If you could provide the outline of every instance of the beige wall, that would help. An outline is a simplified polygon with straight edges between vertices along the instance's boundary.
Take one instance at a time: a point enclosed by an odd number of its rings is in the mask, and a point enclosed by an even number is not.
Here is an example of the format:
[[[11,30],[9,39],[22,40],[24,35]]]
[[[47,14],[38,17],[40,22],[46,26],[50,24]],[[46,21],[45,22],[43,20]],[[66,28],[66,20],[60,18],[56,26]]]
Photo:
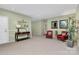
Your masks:
[[[77,6],[76,17],[76,27],[78,27],[78,29],[76,29],[76,38],[78,45],[79,48],[79,5]]]
[[[58,16],[59,17],[50,18],[48,19],[47,24],[47,30],[52,30],[54,35],[56,30],[58,31],[58,35],[59,34],[63,31],[67,31],[69,29],[60,29],[59,26],[59,21],[62,20],[68,20],[68,17],[74,17],[75,19],[75,14],[70,14],[70,15]],[[51,29],[51,21],[58,21],[58,28],[56,29]]]
[[[37,21],[33,21],[32,24],[32,34],[36,36],[43,36],[43,35],[47,30],[47,20],[39,20]]]
[[[41,36],[42,30],[41,32],[42,26],[41,27],[42,23],[41,21],[33,21],[32,24],[32,34],[36,36]]]
[[[15,36],[16,28],[16,24],[18,20],[23,20],[24,19],[25,21],[26,19],[29,25],[29,29],[31,32],[31,17],[26,16],[21,14],[9,11],[8,10],[0,9],[0,16],[7,16],[9,21],[8,20],[9,26],[9,38],[10,42],[14,42],[15,40]]]
[[[45,21],[41,20],[32,22],[33,26],[32,24],[32,29],[33,35],[38,35],[42,36],[44,33],[44,31],[51,30],[52,30],[54,35],[55,35],[55,31],[58,31],[58,35],[59,34],[63,31],[67,31],[69,29],[60,29],[59,26],[59,21],[62,20],[68,20],[69,18],[67,17],[73,17],[75,20],[75,14],[69,14],[71,15],[66,15],[62,16],[54,17],[47,19],[45,19]],[[58,21],[58,28],[56,29],[51,29],[51,21]],[[46,22],[46,30],[44,29],[45,23]]]
[[[47,20],[45,19],[41,21],[42,25],[41,23],[42,28],[41,33],[42,31],[42,35],[46,33],[47,29]]]

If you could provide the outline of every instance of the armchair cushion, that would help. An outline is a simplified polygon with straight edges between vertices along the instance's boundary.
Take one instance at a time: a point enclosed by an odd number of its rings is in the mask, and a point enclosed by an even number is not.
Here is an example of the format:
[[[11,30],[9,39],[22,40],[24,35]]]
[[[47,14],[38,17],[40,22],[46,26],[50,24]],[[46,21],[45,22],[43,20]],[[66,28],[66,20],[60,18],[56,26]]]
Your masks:
[[[48,30],[46,34],[46,38],[53,38],[53,31],[49,30]]]
[[[65,36],[66,34],[67,33],[62,33],[62,36]]]
[[[58,35],[57,34],[57,39],[64,41],[68,38],[67,32],[66,31],[62,31],[62,33]]]

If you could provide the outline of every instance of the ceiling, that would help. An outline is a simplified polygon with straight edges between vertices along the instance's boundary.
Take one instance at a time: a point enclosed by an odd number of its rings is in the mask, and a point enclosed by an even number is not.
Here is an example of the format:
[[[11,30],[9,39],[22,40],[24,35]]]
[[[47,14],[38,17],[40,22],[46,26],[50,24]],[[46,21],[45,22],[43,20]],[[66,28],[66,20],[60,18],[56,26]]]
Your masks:
[[[62,15],[67,14],[70,12],[70,13],[74,13],[76,9],[76,6],[78,5],[74,4],[0,4],[0,8],[8,9],[8,10],[20,13],[33,17],[35,19],[49,18],[50,17],[58,16]],[[69,12],[68,13],[68,11],[69,11]]]

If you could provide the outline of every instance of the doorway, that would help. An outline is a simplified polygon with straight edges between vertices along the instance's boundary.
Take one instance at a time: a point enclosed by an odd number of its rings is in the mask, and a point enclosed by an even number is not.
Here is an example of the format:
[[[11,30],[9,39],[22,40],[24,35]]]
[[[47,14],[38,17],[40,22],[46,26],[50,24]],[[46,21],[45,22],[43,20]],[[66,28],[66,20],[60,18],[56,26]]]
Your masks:
[[[8,23],[8,17],[2,16],[0,16],[0,44],[8,43],[9,41],[9,36]]]

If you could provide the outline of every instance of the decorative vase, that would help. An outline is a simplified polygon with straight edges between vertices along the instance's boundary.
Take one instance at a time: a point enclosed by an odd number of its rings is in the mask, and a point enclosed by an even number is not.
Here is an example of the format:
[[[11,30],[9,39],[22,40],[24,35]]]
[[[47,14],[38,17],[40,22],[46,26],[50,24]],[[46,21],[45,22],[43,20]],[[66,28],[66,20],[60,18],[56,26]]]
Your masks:
[[[72,40],[67,40],[67,46],[72,48],[74,45],[74,41]]]

